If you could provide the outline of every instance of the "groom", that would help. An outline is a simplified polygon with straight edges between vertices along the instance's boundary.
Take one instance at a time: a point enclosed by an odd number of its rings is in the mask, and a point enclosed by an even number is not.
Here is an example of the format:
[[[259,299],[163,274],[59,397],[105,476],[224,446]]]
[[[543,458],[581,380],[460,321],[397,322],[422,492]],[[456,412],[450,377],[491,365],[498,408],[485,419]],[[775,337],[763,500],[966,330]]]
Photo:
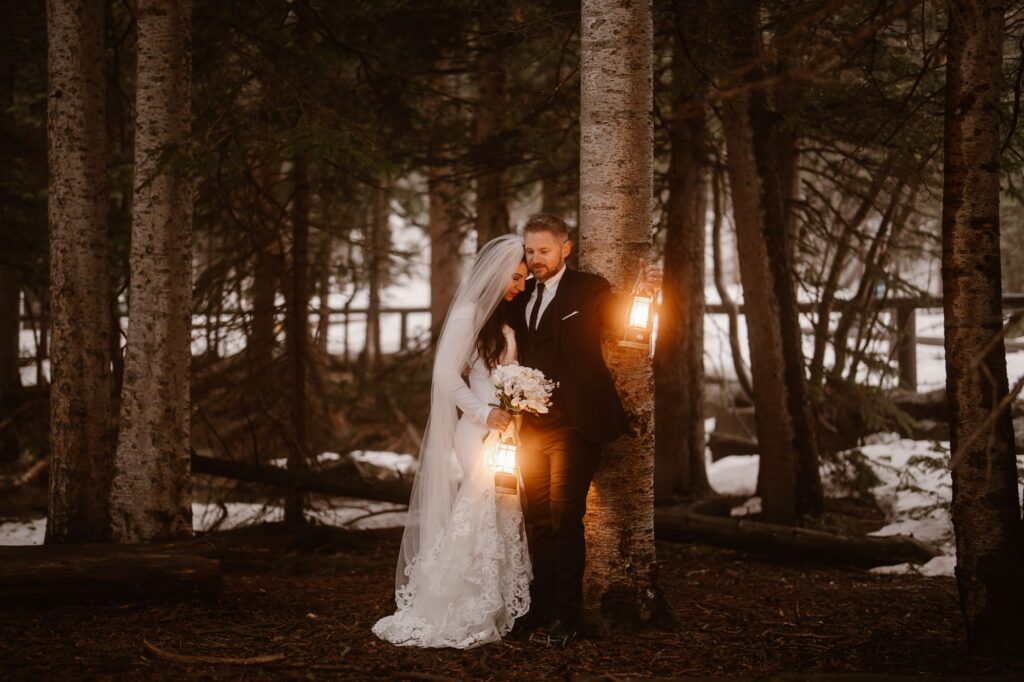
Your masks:
[[[600,448],[630,430],[628,420],[602,355],[601,340],[604,328],[621,326],[626,311],[603,277],[566,268],[565,261],[572,249],[566,224],[554,215],[537,214],[524,227],[527,266],[534,277],[527,282],[524,294],[516,298],[511,315],[521,364],[539,369],[549,378],[558,382],[548,414],[526,416],[522,428],[519,464],[522,477],[524,514],[530,527],[529,544],[534,573],[531,589],[531,610],[520,630],[542,627],[549,640],[566,644],[577,636],[583,597],[583,579],[586,555],[583,520],[590,483],[600,460]],[[661,269],[653,266],[645,267],[640,286],[652,293],[661,286]]]

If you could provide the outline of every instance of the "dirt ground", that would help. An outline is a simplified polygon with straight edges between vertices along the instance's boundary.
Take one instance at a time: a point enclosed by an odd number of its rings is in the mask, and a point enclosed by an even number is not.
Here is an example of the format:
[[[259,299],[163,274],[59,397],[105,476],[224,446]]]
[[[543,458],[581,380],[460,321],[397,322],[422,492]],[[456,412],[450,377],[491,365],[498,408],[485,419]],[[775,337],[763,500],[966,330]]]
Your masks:
[[[959,675],[1024,674],[1024,658],[1000,663],[968,655],[952,579],[875,575],[856,569],[786,562],[750,554],[698,545],[662,543],[658,545],[660,580],[680,624],[675,631],[651,631],[580,640],[565,650],[511,640],[468,651],[399,649],[374,639],[369,627],[391,608],[392,575],[400,532],[321,529],[295,536],[274,525],[211,535],[196,541],[206,555],[220,559],[224,576],[223,590],[217,602],[86,604],[57,606],[0,605],[0,678],[7,680],[72,679],[124,680],[237,679],[568,679],[586,677],[760,676],[788,672],[856,672]],[[283,653],[284,661],[248,666],[173,661],[145,651],[144,640],[171,654],[242,658]]]

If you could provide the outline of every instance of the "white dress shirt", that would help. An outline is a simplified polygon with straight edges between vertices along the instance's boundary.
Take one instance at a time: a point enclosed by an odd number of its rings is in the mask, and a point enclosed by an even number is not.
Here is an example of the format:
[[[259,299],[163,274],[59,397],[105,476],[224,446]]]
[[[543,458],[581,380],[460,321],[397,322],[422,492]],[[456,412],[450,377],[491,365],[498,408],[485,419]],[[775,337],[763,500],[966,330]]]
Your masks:
[[[555,296],[557,291],[558,285],[566,270],[566,266],[564,265],[558,272],[543,283],[545,288],[543,294],[537,319],[538,326],[547,308]],[[527,324],[529,324],[533,308],[537,303],[537,288],[536,285],[526,306],[525,311]]]

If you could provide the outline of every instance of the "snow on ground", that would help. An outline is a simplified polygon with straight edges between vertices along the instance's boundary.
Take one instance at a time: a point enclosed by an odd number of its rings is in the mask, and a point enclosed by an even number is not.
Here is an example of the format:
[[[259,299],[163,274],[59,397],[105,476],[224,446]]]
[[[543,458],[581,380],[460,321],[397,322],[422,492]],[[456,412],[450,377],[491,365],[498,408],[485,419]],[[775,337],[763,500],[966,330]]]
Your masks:
[[[405,507],[401,505],[346,498],[330,498],[330,508],[325,509],[307,510],[307,518],[327,525],[359,529],[402,527],[405,521]],[[205,531],[213,529],[224,530],[267,522],[277,522],[283,520],[283,507],[253,503],[231,502],[221,504],[196,502],[192,504],[193,526],[196,531]],[[0,545],[39,545],[43,543],[47,519],[41,517],[25,521],[15,521],[0,523]]]
[[[949,442],[905,440],[896,434],[876,434],[865,439],[865,445],[842,453],[841,457],[848,461],[860,461],[871,469],[880,482],[870,489],[889,523],[871,534],[877,536],[908,535],[938,548],[943,554],[922,565],[902,564],[873,568],[876,573],[896,573],[917,572],[930,576],[940,575],[952,576],[955,565],[955,548],[953,530],[948,509],[951,498],[951,477],[948,469]],[[755,490],[759,459],[757,455],[726,457],[708,464],[708,474],[712,487],[721,494],[752,496]],[[828,469],[823,468],[822,476],[826,494],[837,496],[848,494]],[[760,498],[750,497],[745,503],[731,510],[735,517],[760,511]],[[1024,466],[1024,455],[1019,455],[1017,460]],[[1018,497],[1024,489],[1018,483]]]

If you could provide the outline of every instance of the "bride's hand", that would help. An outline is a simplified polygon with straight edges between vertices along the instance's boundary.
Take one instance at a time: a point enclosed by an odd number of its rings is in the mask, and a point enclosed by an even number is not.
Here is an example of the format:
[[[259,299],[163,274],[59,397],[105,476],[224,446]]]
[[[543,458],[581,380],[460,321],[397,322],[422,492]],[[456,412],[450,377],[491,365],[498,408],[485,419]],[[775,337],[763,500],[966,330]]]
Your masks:
[[[512,418],[511,414],[499,408],[493,408],[490,412],[487,419],[487,427],[493,430],[504,431],[510,423]]]

